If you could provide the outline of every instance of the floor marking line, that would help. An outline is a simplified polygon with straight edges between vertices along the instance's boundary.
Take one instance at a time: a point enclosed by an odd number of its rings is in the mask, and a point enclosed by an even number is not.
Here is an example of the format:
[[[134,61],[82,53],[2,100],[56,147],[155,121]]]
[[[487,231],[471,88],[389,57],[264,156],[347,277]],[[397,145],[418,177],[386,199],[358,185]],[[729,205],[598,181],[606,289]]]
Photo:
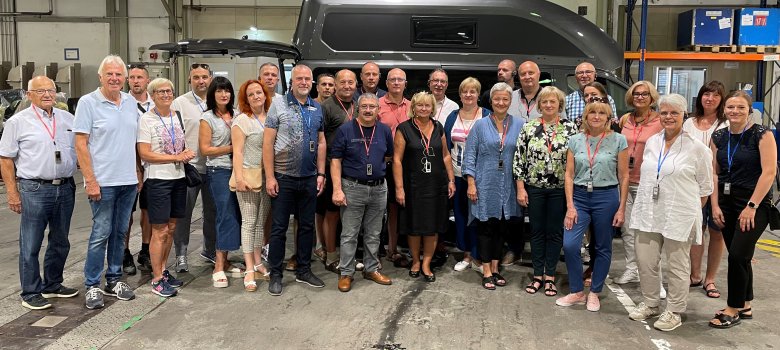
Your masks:
[[[605,284],[616,297],[626,310],[629,314],[636,308],[636,304],[633,301],[628,295],[619,285],[612,283],[607,283],[605,280]],[[664,339],[656,339],[650,338],[651,342],[655,345],[658,350],[672,350],[671,343]],[[646,330],[653,331],[648,322],[643,322]]]
[[[770,245],[780,247],[780,241],[778,241],[767,239],[759,239],[758,242],[766,245]]]
[[[757,244],[756,247],[763,250],[775,253],[780,253],[780,248],[776,247],[768,246],[760,244]]]

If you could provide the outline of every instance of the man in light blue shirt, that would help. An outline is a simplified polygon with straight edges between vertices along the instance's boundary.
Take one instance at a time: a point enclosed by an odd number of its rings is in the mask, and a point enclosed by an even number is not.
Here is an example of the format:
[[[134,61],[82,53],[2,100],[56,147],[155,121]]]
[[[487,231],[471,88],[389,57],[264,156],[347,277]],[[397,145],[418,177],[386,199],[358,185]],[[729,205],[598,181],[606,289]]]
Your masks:
[[[53,305],[46,298],[75,297],[79,290],[63,286],[63,272],[70,246],[68,239],[69,229],[74,206],[75,186],[72,176],[76,169],[76,156],[73,150],[73,115],[65,111],[54,109],[56,89],[54,82],[46,76],[39,76],[29,80],[27,96],[32,103],[30,107],[18,113],[8,121],[0,143],[0,164],[6,185],[8,205],[12,211],[21,214],[19,264],[22,305],[33,310],[47,309]],[[39,255],[47,226],[49,230],[48,242],[44,259],[44,275],[42,280],[40,274]]]
[[[130,95],[122,91],[127,75],[127,68],[119,56],[109,55],[102,62],[98,70],[101,86],[93,92],[82,97],[76,110],[74,126],[76,151],[83,175],[86,189],[93,215],[93,223],[85,264],[86,308],[91,309],[103,307],[103,294],[114,296],[121,300],[132,300],[135,296],[129,286],[121,281],[124,244],[134,199],[142,181],[142,175],[135,148],[137,131],[137,101]],[[107,260],[106,287],[101,291],[99,286],[104,256]]]

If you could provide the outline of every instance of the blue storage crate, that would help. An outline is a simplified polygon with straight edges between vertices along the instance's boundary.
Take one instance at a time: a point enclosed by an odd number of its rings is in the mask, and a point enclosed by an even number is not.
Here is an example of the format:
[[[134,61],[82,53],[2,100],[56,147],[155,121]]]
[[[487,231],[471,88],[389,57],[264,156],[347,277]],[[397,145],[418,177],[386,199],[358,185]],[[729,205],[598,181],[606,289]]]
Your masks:
[[[735,22],[734,41],[735,45],[755,46],[759,45],[766,46],[780,45],[780,9],[774,8],[742,8],[735,11]]]
[[[734,24],[734,9],[714,8],[712,9],[695,9],[678,14],[678,23],[677,44],[678,48],[681,48],[693,45],[721,45],[726,46],[732,44]]]

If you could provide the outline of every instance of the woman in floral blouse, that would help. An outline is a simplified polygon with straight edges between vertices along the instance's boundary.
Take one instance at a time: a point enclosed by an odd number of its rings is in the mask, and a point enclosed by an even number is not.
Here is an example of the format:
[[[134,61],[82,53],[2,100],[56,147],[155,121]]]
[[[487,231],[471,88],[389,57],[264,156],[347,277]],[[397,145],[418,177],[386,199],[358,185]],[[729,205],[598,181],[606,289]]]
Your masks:
[[[544,285],[545,295],[550,296],[558,295],[555,283],[555,272],[562,245],[563,228],[562,223],[564,218],[566,205],[564,189],[564,177],[568,139],[577,132],[576,124],[566,119],[561,119],[560,115],[564,108],[564,93],[556,87],[549,86],[542,89],[537,97],[539,101],[538,108],[542,116],[524,125],[517,142],[517,149],[514,159],[513,169],[516,180],[517,194],[517,201],[522,207],[527,207],[531,230],[531,246],[534,275],[532,282],[525,288],[527,293],[534,294]]]

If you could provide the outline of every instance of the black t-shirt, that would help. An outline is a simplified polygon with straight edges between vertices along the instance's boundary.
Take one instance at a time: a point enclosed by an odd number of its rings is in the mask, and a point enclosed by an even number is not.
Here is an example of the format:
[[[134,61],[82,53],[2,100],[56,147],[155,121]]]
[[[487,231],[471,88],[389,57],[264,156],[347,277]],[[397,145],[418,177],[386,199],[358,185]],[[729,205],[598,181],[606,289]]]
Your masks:
[[[742,133],[738,134],[733,134],[729,132],[729,128],[719,129],[713,133],[712,140],[717,149],[715,156],[719,166],[718,181],[721,186],[725,183],[730,183],[731,186],[750,190],[754,190],[762,171],[759,147],[760,140],[764,133],[770,131],[762,125],[755,124]],[[729,149],[729,141],[730,143],[730,150],[733,154],[730,174],[727,154]]]
[[[338,100],[338,98],[334,95],[322,102],[323,116],[324,132],[326,139],[328,150],[332,143],[339,127],[346,121],[357,115],[357,106],[353,105],[353,101],[346,102]]]

